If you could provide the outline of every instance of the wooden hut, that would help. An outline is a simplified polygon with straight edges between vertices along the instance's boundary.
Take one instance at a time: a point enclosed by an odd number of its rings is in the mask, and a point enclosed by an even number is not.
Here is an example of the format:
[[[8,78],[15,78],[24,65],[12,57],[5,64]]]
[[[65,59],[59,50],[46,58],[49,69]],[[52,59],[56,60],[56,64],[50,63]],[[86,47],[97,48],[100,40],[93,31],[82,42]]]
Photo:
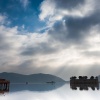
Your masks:
[[[9,89],[10,81],[4,79],[0,79],[0,93],[10,92],[9,91]]]
[[[79,76],[79,78],[77,78],[74,76],[75,77],[71,77],[70,80],[70,86],[73,90],[77,90],[77,86],[78,88],[79,86],[80,90],[88,90],[88,86],[89,87],[93,90],[95,90],[95,88],[99,89],[99,86],[98,77],[95,77],[95,79],[92,75],[89,80],[87,77],[88,76]]]

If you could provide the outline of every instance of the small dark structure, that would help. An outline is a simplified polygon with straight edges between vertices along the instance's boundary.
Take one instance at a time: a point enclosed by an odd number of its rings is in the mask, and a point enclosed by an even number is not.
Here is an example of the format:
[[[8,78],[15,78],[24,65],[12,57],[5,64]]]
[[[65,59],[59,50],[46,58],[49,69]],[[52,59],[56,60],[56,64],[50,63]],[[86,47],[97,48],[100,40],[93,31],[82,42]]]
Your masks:
[[[79,78],[77,78],[74,76],[75,77],[71,77],[70,80],[70,88],[74,89],[72,90],[77,90],[78,86],[80,89],[81,90],[88,90],[88,86],[89,87],[93,90],[95,90],[96,87],[98,91],[99,90],[99,86],[98,77],[95,77],[95,79],[92,75],[89,80],[87,77],[88,76],[79,76]]]
[[[51,81],[49,82],[45,82],[51,84],[55,84],[55,81]]]
[[[9,89],[10,81],[4,79],[0,79],[0,93],[4,94],[5,92],[9,92]]]

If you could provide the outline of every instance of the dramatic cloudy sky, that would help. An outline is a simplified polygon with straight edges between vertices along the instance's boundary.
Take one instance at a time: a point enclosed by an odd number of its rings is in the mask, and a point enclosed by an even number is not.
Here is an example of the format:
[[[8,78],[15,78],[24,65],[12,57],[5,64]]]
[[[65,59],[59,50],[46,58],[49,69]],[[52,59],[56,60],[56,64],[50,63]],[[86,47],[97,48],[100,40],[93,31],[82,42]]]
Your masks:
[[[25,74],[44,73],[46,73],[56,75],[65,79],[73,75],[99,75],[100,73],[100,0],[0,0],[0,72],[13,72]]]

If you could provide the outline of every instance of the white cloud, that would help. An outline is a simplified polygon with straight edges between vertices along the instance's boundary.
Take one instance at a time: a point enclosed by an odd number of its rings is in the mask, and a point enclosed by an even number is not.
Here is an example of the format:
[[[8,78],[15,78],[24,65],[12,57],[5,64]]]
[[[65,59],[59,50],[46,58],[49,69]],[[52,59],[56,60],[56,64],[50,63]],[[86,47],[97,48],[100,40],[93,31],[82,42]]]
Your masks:
[[[40,7],[41,12],[40,16],[39,16],[41,20],[45,20],[43,19],[47,17],[53,16],[55,11],[54,12],[55,8],[55,5],[52,1],[48,0],[44,0],[41,5],[41,9]]]
[[[77,4],[77,6],[70,8],[72,9],[67,8],[67,5],[66,8],[61,8],[60,5],[62,4],[59,4],[56,8],[56,3],[59,1],[53,0],[46,0],[42,2],[41,7],[41,12],[39,16],[41,20],[43,20],[47,19],[51,22],[55,22],[56,20],[60,20],[65,16],[80,17],[84,17],[88,16],[93,13],[95,9],[96,3],[94,0],[84,0],[84,3],[82,4]],[[64,3],[63,0],[62,2]]]
[[[75,69],[77,70],[81,70],[81,69],[86,71],[86,69],[90,69],[92,64],[93,65],[96,64],[100,64],[100,57],[93,57],[86,55],[83,54],[84,50],[86,53],[86,51],[91,52],[88,50],[98,50],[96,51],[100,50],[99,46],[100,40],[98,36],[99,28],[100,27],[91,28],[90,31],[87,31],[91,34],[86,38],[86,44],[82,45],[82,49],[80,46],[81,45],[75,45],[65,46],[65,44],[61,44],[55,40],[55,42],[52,42],[49,37],[49,42],[48,39],[48,34],[30,33],[25,34],[27,35],[21,35],[17,29],[17,27],[9,28],[8,28],[4,26],[0,26],[0,37],[4,40],[0,40],[1,41],[0,48],[0,71],[6,71],[11,72],[9,71],[15,72],[27,74],[43,72],[43,73],[47,73],[54,74],[66,79],[66,77],[63,77],[66,75],[66,71],[68,70],[72,73]],[[52,52],[50,55],[49,53],[45,55],[46,54],[41,54],[41,50],[40,49],[40,54],[36,55],[34,54],[30,56],[20,55],[20,52],[24,50],[25,48],[30,46],[33,48],[35,48],[41,46],[40,43],[48,43],[48,46],[60,50],[57,52]],[[58,74],[57,74],[60,69],[63,71]],[[79,74],[76,72],[74,72],[74,74]],[[89,46],[86,48],[87,44]],[[69,70],[69,66],[70,66],[70,70]],[[84,73],[84,71],[80,73]],[[61,73],[63,74],[59,74]],[[98,72],[97,74],[99,74]]]

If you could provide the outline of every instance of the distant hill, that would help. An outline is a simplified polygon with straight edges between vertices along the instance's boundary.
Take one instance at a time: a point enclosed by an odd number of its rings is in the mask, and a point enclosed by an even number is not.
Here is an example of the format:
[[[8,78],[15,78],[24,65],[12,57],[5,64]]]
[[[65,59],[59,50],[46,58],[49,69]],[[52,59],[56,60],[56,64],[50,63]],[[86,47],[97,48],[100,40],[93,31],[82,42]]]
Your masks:
[[[67,82],[62,79],[56,76],[55,76],[48,74],[38,74],[24,75],[15,73],[11,73],[3,72],[4,73],[0,73],[0,78],[3,78],[10,81],[11,85],[10,83],[10,92],[14,92],[27,90],[32,91],[40,91],[38,92],[43,91],[48,91],[56,89],[64,85],[65,84],[67,84],[65,83]],[[23,84],[23,83],[27,83],[26,82],[29,84]],[[33,83],[35,84],[30,84],[28,83]],[[14,84],[14,83],[18,83],[19,84]]]
[[[11,73],[3,72],[4,73],[0,73],[0,78],[4,78],[5,79],[10,80],[11,83],[27,83],[25,82],[32,83],[44,83],[53,81],[56,82],[66,82],[64,80],[56,76],[55,76],[48,74],[40,74],[42,73],[38,74],[24,75],[15,73]]]

